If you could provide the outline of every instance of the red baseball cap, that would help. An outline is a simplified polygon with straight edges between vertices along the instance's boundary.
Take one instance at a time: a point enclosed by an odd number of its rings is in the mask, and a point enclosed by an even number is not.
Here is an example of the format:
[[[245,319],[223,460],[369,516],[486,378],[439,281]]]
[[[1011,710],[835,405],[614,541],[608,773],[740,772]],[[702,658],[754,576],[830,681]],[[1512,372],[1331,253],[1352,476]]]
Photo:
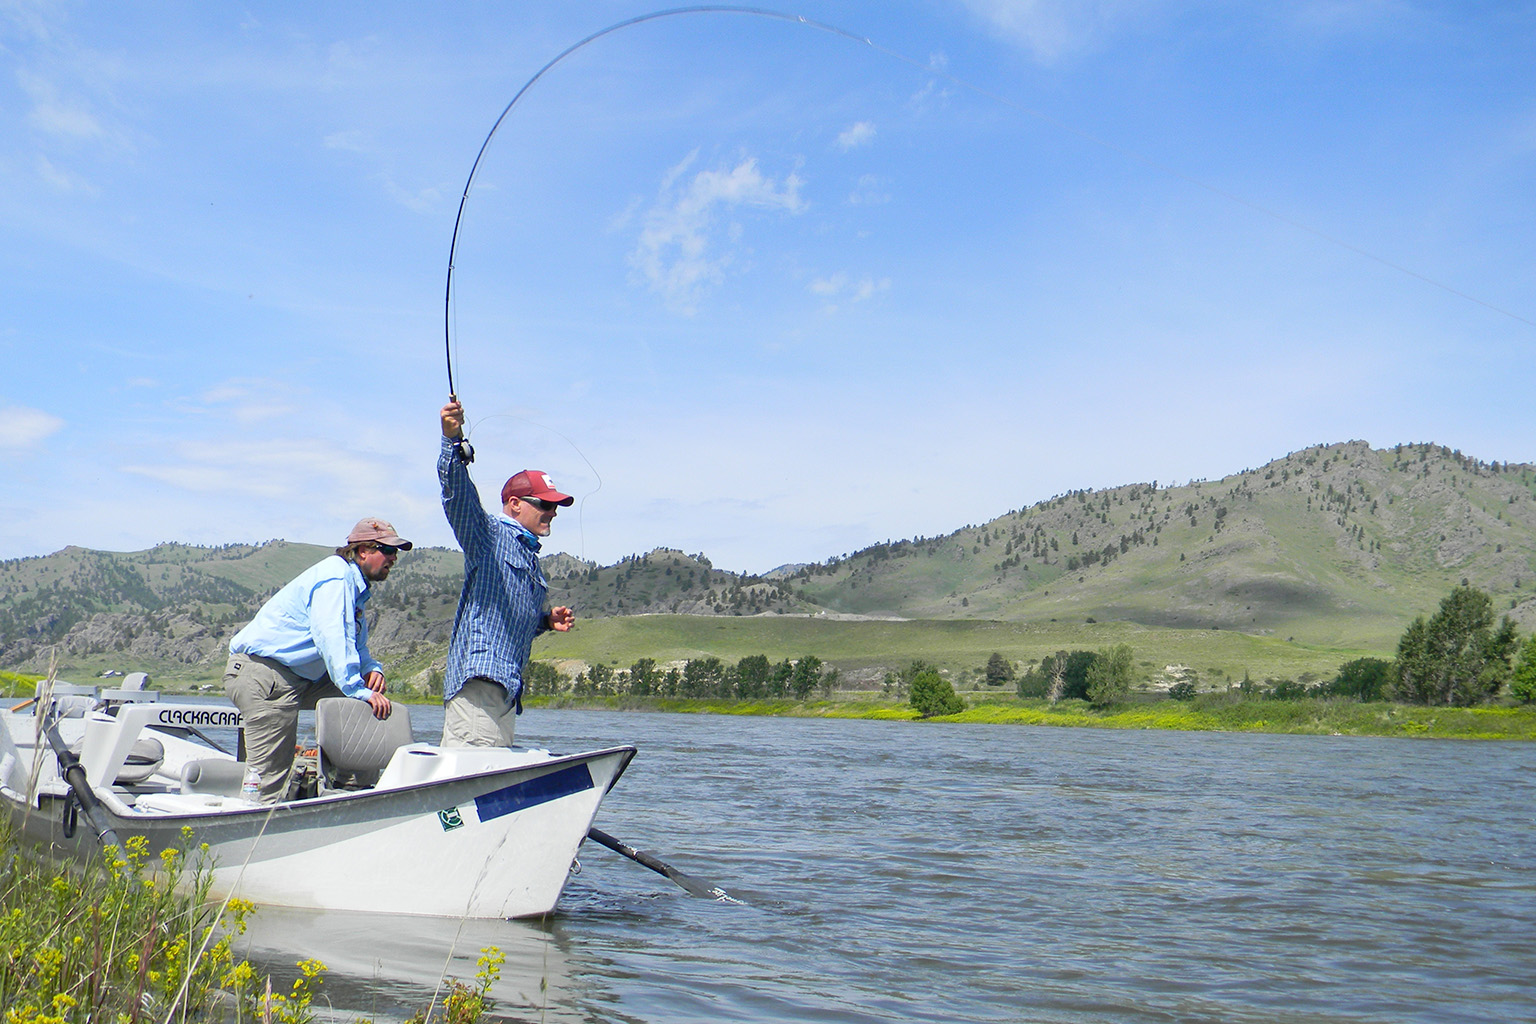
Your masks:
[[[568,507],[574,502],[574,498],[557,490],[548,474],[535,470],[525,470],[510,477],[501,490],[501,501],[504,506],[511,497],[525,498],[530,497]]]

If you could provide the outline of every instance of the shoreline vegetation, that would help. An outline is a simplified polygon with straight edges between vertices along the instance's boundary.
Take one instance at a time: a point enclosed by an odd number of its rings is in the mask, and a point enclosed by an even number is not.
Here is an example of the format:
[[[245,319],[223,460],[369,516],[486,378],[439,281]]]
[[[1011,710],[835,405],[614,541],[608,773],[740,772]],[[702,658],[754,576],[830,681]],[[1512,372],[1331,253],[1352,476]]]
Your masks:
[[[326,1000],[320,989],[328,968],[316,959],[301,959],[281,980],[260,972],[236,952],[239,939],[258,907],[240,898],[219,899],[212,895],[212,863],[191,829],[184,829],[182,845],[152,857],[143,836],[129,836],[121,846],[108,846],[83,862],[57,862],[25,843],[9,820],[0,819],[0,1019],[6,1024],[83,1024],[87,1022],[264,1021],[273,1024],[310,1024]],[[505,960],[497,946],[482,947],[473,982],[442,977],[441,999],[408,1019],[404,1024],[477,1024],[493,1006],[489,991]]]
[[[1230,694],[1209,694],[1190,702],[1163,700],[1095,707],[1084,701],[1013,700],[987,696],[958,713],[926,718],[904,701],[874,698],[746,701],[722,699],[560,695],[528,698],[524,705],[529,708],[795,717],[1086,728],[1415,738],[1536,741],[1536,707],[1443,707],[1321,698],[1289,700],[1246,700]]]
[[[1227,732],[1415,738],[1536,741],[1536,704],[1456,707],[1359,700],[1345,697],[1253,698],[1236,691],[1202,693],[1193,700],[1181,701],[1139,695],[1109,706],[1095,706],[1086,701],[1015,698],[995,690],[961,690],[958,695],[967,702],[964,712],[925,717],[902,696],[844,691],[835,697],[740,699],[558,693],[524,697],[525,708],[704,714],[1116,729],[1153,729],[1190,732]],[[0,671],[0,689],[15,697],[29,696],[36,680],[25,675]],[[411,693],[393,698],[407,704],[434,704],[439,699]]]

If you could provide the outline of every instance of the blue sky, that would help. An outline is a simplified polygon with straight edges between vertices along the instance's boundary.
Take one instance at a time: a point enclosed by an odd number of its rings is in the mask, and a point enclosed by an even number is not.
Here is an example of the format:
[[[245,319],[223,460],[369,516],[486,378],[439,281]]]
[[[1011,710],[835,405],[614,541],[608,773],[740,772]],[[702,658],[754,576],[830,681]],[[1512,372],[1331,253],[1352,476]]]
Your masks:
[[[723,12],[659,18],[603,36],[554,67],[516,106],[488,148],[465,209],[455,268],[454,375],[480,455],[473,470],[486,496],[518,468],[543,468],[580,500],[556,522],[551,547],[605,563],[659,546],[706,553],[723,569],[754,571],[837,555],[889,538],[943,533],[1072,489],[1222,476],[1321,441],[1440,442],[1487,460],[1536,461],[1536,9],[1530,3],[827,1],[777,7],[851,32],[874,46],[790,21]],[[452,544],[436,495],[437,410],[446,398],[443,288],[455,211],[476,152],[506,103],[543,64],[586,35],[657,8],[638,3],[0,3],[0,559],[48,553],[70,543],[111,550],[280,538],[331,545],[362,515],[383,515],[417,543]]]

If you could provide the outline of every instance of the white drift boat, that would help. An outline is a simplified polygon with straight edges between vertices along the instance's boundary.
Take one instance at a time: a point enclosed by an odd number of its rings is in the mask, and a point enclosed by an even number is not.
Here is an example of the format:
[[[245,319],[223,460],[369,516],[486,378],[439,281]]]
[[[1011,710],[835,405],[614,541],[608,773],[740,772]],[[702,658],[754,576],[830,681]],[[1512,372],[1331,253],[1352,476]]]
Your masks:
[[[553,910],[603,798],[636,753],[630,745],[565,756],[524,748],[446,748],[411,742],[407,707],[398,703],[390,719],[378,723],[363,702],[341,698],[321,702],[316,714],[318,749],[314,794],[266,807],[240,795],[246,766],[205,740],[204,730],[241,728],[241,715],[231,705],[161,702],[153,691],[119,690],[59,696],[60,685],[25,712],[21,708],[0,710],[0,797],[23,838],[60,855],[90,856],[99,848],[99,833],[147,837],[151,852],[183,845],[184,827],[212,854],[214,890],[265,904],[302,908],[477,918],[530,917]],[[62,707],[72,700],[91,705],[69,717]]]

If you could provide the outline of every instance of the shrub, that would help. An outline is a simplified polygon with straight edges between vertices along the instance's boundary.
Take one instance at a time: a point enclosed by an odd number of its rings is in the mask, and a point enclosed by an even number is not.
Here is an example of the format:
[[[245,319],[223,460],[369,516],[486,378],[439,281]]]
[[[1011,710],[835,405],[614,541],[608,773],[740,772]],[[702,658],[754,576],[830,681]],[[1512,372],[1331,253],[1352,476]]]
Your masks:
[[[940,677],[936,670],[926,669],[916,675],[911,684],[910,705],[924,717],[955,714],[965,710],[964,702],[955,693],[950,683]]]
[[[1329,692],[1342,696],[1354,697],[1362,701],[1378,701],[1383,699],[1392,676],[1392,663],[1386,660],[1368,657],[1353,660],[1340,666],[1337,676],[1328,687]]]

